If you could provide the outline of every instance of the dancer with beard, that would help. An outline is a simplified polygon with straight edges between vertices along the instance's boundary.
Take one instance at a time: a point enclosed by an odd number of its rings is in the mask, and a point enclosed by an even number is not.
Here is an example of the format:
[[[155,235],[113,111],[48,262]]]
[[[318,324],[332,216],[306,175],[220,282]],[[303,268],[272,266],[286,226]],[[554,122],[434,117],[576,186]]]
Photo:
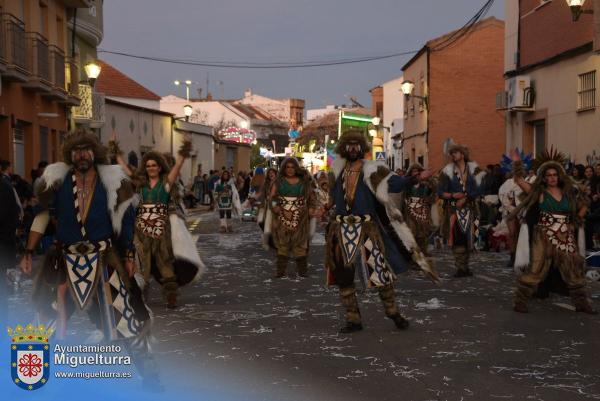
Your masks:
[[[271,187],[270,195],[272,210],[276,217],[272,221],[272,234],[273,242],[277,250],[277,254],[275,278],[280,278],[286,275],[288,260],[290,254],[295,258],[298,276],[303,277],[308,277],[308,248],[311,235],[310,230],[311,225],[310,220],[314,215],[317,206],[313,183],[310,174],[305,169],[301,168],[297,159],[290,157],[283,160],[277,179]]]
[[[417,177],[404,178],[392,173],[385,165],[372,161],[364,160],[364,156],[370,150],[363,132],[357,131],[350,131],[343,134],[336,146],[337,157],[331,167],[336,181],[332,188],[333,211],[334,215],[328,229],[326,245],[326,267],[328,271],[327,281],[329,285],[338,285],[341,302],[345,309],[345,324],[339,332],[350,333],[363,329],[354,282],[355,274],[358,269],[366,287],[377,289],[387,317],[391,319],[399,329],[406,329],[410,324],[397,308],[394,291],[394,283],[397,279],[396,274],[407,270],[408,257],[418,264],[428,277],[435,282],[440,281],[436,273],[427,262],[408,226],[403,222],[401,213],[390,198],[389,193],[398,193],[406,190],[417,182]],[[425,179],[431,176],[431,172],[425,171],[418,177]]]
[[[523,268],[524,272],[518,280],[514,298],[514,311],[524,313],[528,312],[527,302],[537,288],[548,276],[552,269],[558,269],[562,279],[566,285],[576,311],[591,314],[598,313],[592,306],[586,290],[585,269],[585,244],[583,231],[581,225],[587,210],[586,198],[574,182],[566,173],[560,161],[565,158],[551,150],[535,159],[546,159],[537,170],[537,178],[532,185],[524,180],[525,173],[519,152],[512,153],[514,180],[527,195],[520,205],[516,208],[511,217],[524,216],[525,220],[521,227],[516,254],[515,267]]]
[[[472,276],[473,274],[469,267],[469,260],[479,233],[479,209],[477,205],[477,199],[482,193],[482,182],[485,172],[481,171],[476,163],[470,160],[470,152],[465,146],[454,144],[448,148],[447,154],[451,160],[443,169],[439,176],[438,195],[444,201],[443,208],[442,233],[446,241],[451,248],[454,255],[456,271],[454,277],[458,278]]]
[[[41,211],[34,220],[28,240],[26,252],[20,265],[24,273],[32,274],[32,255],[40,240],[50,219],[56,219],[56,241],[48,251],[42,268],[37,274],[34,291],[34,298],[41,315],[51,317],[56,314],[57,336],[64,340],[68,317],[77,309],[86,310],[100,332],[95,333],[95,342],[124,340],[147,385],[155,388],[159,386],[153,361],[148,352],[148,337],[150,325],[150,316],[136,281],[133,277],[135,270],[133,237],[135,214],[133,207],[135,195],[129,179],[120,166],[107,165],[106,150],[99,142],[95,134],[81,129],[65,138],[63,146],[63,161],[47,166],[36,187],[36,193]]]
[[[191,143],[185,139],[171,167],[164,155],[154,151],[147,152],[142,159],[141,168],[136,172],[131,171],[123,159],[115,135],[109,144],[116,157],[117,162],[133,177],[140,202],[137,209],[134,242],[140,262],[145,285],[148,286],[152,277],[161,284],[168,309],[178,308],[179,288],[187,284],[198,281],[205,270],[205,266],[198,255],[195,244],[186,226],[182,208],[180,204],[182,193],[178,178],[182,165],[191,152]]]
[[[215,183],[214,194],[215,202],[219,213],[220,223],[220,233],[233,233],[232,221],[232,213],[234,213],[238,216],[242,214],[240,199],[235,183],[228,170],[222,171],[221,178]]]

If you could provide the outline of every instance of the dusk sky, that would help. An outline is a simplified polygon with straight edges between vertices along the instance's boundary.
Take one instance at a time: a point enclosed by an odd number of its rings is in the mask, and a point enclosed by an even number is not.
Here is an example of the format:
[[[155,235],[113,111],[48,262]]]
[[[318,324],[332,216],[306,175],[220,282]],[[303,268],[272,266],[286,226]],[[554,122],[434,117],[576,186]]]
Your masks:
[[[460,27],[482,7],[484,0],[213,0],[127,0],[121,1],[109,0],[104,2],[104,39],[99,48],[146,56],[191,60],[245,62],[296,62],[372,56],[419,49],[428,40]],[[350,104],[348,96],[354,96],[367,107],[370,103],[369,89],[401,75],[401,68],[411,55],[349,65],[271,70],[259,69],[250,70],[178,65],[138,60],[100,52],[101,58],[161,96],[173,94],[185,97],[185,90],[174,86],[173,81],[189,79],[200,83],[192,88],[192,94],[197,95],[195,87],[202,87],[205,94],[207,72],[210,78],[210,92],[216,97],[241,98],[245,89],[250,87],[256,93],[275,98],[301,98],[307,100],[307,108],[321,107],[327,104]],[[497,0],[487,15],[504,19],[504,1]]]

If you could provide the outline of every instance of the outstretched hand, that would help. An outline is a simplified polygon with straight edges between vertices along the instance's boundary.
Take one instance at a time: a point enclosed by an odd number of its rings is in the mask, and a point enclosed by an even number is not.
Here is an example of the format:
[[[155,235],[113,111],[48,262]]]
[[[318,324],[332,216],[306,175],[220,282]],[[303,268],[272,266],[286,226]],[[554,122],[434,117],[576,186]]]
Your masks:
[[[419,175],[419,179],[421,180],[425,180],[429,178],[434,175],[435,172],[433,170],[429,169],[425,170],[423,170]]]
[[[511,158],[513,162],[521,161],[520,152],[519,154],[518,148],[516,148],[511,151]]]

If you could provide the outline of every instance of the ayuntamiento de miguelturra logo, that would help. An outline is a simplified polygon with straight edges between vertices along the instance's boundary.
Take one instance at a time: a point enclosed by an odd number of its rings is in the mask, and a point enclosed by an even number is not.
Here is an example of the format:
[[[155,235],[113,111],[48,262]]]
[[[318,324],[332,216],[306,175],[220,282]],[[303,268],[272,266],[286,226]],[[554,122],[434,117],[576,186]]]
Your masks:
[[[12,381],[19,387],[26,390],[35,390],[46,384],[50,376],[50,351],[49,338],[54,332],[53,328],[42,325],[36,326],[29,324],[25,327],[18,325],[14,328],[8,327],[8,334],[11,338],[11,373]]]

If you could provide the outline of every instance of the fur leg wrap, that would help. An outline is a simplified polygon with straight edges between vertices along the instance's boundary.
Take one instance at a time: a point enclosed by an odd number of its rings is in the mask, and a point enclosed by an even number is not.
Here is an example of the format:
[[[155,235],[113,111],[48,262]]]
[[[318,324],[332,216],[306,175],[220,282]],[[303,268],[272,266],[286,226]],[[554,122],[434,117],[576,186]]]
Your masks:
[[[455,260],[455,266],[457,271],[469,271],[469,253],[466,247],[453,247],[453,252]]]
[[[395,298],[395,294],[393,285],[386,285],[378,288],[378,293],[384,307],[385,312],[386,316],[390,317],[398,315],[398,311]]]
[[[575,306],[577,310],[591,310],[592,308],[591,303],[586,290],[585,287],[578,287],[569,289],[569,294],[572,300],[573,305]]]
[[[304,257],[297,257],[296,259],[296,263],[297,271],[299,275],[307,275],[308,273],[308,269],[307,256],[302,256]]]
[[[361,318],[355,291],[355,287],[349,287],[345,288],[340,288],[339,292],[341,302],[345,309],[345,316],[347,322],[357,323],[361,323]]]
[[[283,255],[277,255],[276,266],[276,275],[277,277],[281,277],[285,275],[286,273],[287,266],[288,262],[288,257]]]

